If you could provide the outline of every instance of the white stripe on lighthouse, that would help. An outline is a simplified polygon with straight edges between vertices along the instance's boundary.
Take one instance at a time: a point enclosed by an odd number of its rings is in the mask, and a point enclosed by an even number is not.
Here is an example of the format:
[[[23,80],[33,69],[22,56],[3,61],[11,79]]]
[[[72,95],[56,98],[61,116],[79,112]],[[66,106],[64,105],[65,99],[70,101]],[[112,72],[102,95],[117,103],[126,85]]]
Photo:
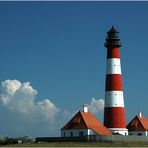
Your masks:
[[[116,58],[109,58],[111,59],[107,59],[107,67],[106,74],[121,74],[121,68],[120,59]]]
[[[105,94],[105,107],[124,107],[124,102],[123,91],[106,91]]]

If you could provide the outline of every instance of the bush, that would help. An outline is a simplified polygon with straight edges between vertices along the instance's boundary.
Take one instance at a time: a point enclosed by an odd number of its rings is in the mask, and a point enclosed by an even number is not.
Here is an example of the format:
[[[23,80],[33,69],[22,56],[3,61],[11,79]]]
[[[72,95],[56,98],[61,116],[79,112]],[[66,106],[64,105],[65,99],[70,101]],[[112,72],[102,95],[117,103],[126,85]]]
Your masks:
[[[17,144],[18,143],[18,139],[16,138],[2,137],[0,139],[0,145],[13,144]]]
[[[22,136],[24,137],[20,137],[17,139],[23,142],[21,143],[33,143],[33,139],[27,136]]]
[[[0,145],[14,144],[27,143],[33,143],[33,139],[27,136],[23,136],[23,137],[14,138],[8,137],[0,137]]]

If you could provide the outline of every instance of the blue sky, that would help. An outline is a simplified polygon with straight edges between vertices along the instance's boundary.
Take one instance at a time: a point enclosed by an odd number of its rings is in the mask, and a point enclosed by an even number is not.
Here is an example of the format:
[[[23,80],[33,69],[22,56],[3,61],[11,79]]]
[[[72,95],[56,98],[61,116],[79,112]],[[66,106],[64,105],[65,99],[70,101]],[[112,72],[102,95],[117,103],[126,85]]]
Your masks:
[[[1,100],[1,116],[4,118],[0,125],[4,130],[0,129],[0,135],[15,136],[23,135],[38,136],[59,135],[59,129],[67,122],[69,117],[81,108],[84,103],[91,104],[92,98],[100,99],[104,98],[105,84],[106,56],[106,50],[104,46],[106,32],[114,25],[119,29],[122,44],[121,51],[121,57],[123,80],[127,124],[140,110],[148,118],[148,111],[147,107],[148,101],[147,97],[148,95],[147,86],[148,80],[148,70],[147,66],[148,60],[148,18],[148,2],[96,2],[0,2],[0,64],[1,70],[0,74],[1,90],[1,95],[5,92],[4,88],[7,89],[10,83],[19,86],[19,89],[25,86],[34,94],[30,96],[34,103],[42,104],[45,99],[49,99],[55,106],[57,110],[55,119],[55,127],[47,121],[43,122],[38,120],[30,124],[25,118],[20,110],[5,104]],[[102,122],[103,111],[95,114]],[[37,110],[33,115],[39,111],[40,105],[38,105]],[[6,80],[16,80],[14,83]],[[64,112],[66,112],[68,117],[66,119]],[[30,81],[29,85],[24,82]],[[34,89],[31,91],[30,85]],[[36,89],[37,94],[33,93]],[[20,94],[25,96],[24,92]],[[48,120],[52,120],[51,116]]]

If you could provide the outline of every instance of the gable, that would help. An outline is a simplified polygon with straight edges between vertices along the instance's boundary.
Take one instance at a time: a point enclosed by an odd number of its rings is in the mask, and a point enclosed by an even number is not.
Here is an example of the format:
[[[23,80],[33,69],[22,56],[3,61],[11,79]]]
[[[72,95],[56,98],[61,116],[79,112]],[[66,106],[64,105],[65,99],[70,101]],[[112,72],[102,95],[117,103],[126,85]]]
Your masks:
[[[60,130],[65,130],[68,129],[66,130],[71,129],[87,129],[87,127],[79,111],[65,126]]]

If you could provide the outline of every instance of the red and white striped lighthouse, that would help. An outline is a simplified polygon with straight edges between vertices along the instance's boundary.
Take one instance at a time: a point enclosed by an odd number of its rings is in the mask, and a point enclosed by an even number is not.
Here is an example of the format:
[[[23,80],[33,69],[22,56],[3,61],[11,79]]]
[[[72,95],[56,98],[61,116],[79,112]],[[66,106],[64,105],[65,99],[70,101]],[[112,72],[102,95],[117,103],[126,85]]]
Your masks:
[[[107,32],[106,43],[105,41],[105,46],[107,49],[107,63],[106,76],[105,95],[105,99],[104,118],[104,124],[112,133],[116,133],[124,135],[128,135],[128,131],[126,128],[126,123],[124,107],[124,100],[122,82],[121,66],[120,61],[120,49],[121,45],[119,36],[119,32],[112,26],[112,28]]]

